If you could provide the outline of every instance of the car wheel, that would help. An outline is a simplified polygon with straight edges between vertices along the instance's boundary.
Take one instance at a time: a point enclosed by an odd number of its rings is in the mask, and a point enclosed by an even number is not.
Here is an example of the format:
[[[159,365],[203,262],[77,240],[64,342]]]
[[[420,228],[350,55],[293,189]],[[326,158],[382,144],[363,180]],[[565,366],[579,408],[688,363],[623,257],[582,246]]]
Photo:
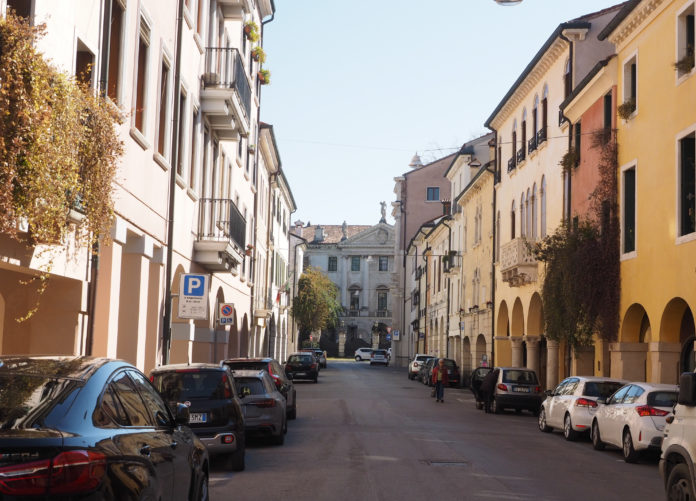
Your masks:
[[[313,383],[316,383],[314,384],[318,383],[318,378],[316,375],[313,380]]]
[[[208,477],[207,473],[203,472],[202,477],[199,481],[192,501],[209,501],[208,482]]]
[[[564,423],[563,432],[564,436],[567,441],[574,441],[578,438],[578,433],[573,429],[572,424],[571,418],[569,414],[566,414],[564,418]]]
[[[598,423],[595,419],[592,424],[591,430],[590,432],[592,444],[595,450],[604,450],[605,446],[601,439]]]
[[[631,434],[629,429],[625,429],[623,436],[622,445],[622,449],[624,460],[628,463],[633,463],[637,462],[638,458],[638,453],[634,448]]]
[[[479,410],[483,409],[483,402],[477,401],[476,400],[475,405],[476,409]]]
[[[695,497],[694,490],[690,476],[688,466],[684,463],[676,464],[669,475],[666,487],[667,491],[667,500],[672,501],[693,500]]]
[[[296,418],[296,404],[287,414],[287,418],[291,420],[295,420]]]
[[[548,433],[552,431],[552,428],[548,426],[546,420],[545,409],[542,407],[540,410],[538,418],[538,426],[540,431],[543,432]]]
[[[279,446],[284,444],[285,439],[285,435],[284,430],[287,424],[283,423],[280,430],[278,435],[272,437],[272,441],[274,445],[278,445]]]
[[[491,401],[490,406],[491,413],[496,414],[500,414],[502,410],[497,403],[497,402],[495,398],[494,397]]]
[[[356,356],[355,359],[356,361],[360,362],[362,360],[360,356]]]
[[[407,376],[409,380],[413,380],[413,375],[411,373],[407,373]]]
[[[233,453],[229,454],[226,463],[227,469],[234,471],[243,471],[245,468],[245,448],[244,439],[238,440],[237,450]]]

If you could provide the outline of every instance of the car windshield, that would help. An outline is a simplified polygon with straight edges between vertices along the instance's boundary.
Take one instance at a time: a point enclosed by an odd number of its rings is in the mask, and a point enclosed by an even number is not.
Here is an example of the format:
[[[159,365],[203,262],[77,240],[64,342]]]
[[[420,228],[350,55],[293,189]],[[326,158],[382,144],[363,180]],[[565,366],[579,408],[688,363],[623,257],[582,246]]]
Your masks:
[[[451,369],[456,367],[456,363],[452,360],[446,359],[444,361],[444,366]]]
[[[386,356],[386,351],[384,350],[375,350],[373,353],[376,355]]]
[[[261,379],[255,378],[246,377],[244,378],[235,378],[235,384],[238,394],[243,397],[251,395],[260,395],[265,394],[265,389],[263,383]]]
[[[610,381],[596,382],[598,381],[589,381],[585,383],[583,396],[602,398],[606,399],[623,386],[623,383]]]
[[[432,358],[433,357],[427,356],[418,356],[417,358],[416,356],[416,361],[426,361]]]
[[[288,360],[288,363],[307,363],[312,361],[312,359],[310,355],[291,355]]]
[[[234,361],[224,363],[232,370],[268,370],[268,363],[263,361]]]
[[[519,370],[503,370],[503,383],[522,384],[538,384],[537,378],[535,373],[531,371]]]
[[[666,407],[673,408],[677,401],[678,393],[669,391],[657,391],[655,392],[650,392],[647,397],[647,404],[651,406],[658,407]]]
[[[230,385],[226,373],[219,371],[198,371],[194,372],[168,372],[155,374],[153,378],[153,383],[157,389],[168,402],[182,402],[193,399],[211,399],[215,400],[228,399],[232,397]]]

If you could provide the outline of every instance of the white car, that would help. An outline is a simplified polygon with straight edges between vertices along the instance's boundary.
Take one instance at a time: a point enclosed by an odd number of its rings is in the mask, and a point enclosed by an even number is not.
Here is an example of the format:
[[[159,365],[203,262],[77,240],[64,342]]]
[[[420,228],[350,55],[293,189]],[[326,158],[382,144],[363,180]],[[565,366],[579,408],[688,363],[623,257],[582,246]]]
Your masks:
[[[641,452],[649,449],[660,450],[667,417],[672,411],[678,396],[678,385],[633,382],[622,387],[605,402],[601,399],[597,400],[598,406],[592,422],[590,435],[594,449],[601,450],[607,444],[621,448],[625,462],[637,462]]]
[[[387,350],[383,349],[372,350],[372,353],[370,361],[370,365],[378,364],[382,364],[388,367],[389,361]]]
[[[597,399],[602,398],[606,399],[627,383],[626,381],[604,377],[574,376],[565,379],[552,391],[545,392],[547,398],[543,401],[538,418],[538,427],[543,432],[549,432],[555,429],[562,429],[566,440],[576,440],[581,433],[589,432],[595,412],[598,406]]]
[[[357,361],[370,360],[372,355],[372,351],[374,351],[370,348],[358,348],[355,352],[355,360]]]
[[[412,360],[409,364],[408,369],[408,377],[411,381],[417,377],[421,365],[425,363],[428,359],[433,358],[433,356],[424,354],[416,354]]]

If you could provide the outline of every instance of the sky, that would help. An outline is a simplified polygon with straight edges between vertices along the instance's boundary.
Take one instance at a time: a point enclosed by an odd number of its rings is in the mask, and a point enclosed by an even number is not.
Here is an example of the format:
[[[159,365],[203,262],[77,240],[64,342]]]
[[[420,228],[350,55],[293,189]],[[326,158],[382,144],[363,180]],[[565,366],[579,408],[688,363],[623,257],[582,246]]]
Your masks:
[[[298,207],[291,220],[314,224],[377,224],[381,218],[379,201],[387,201],[388,223],[392,223],[390,202],[394,200],[394,178],[408,172],[412,157],[417,152],[425,163],[454,152],[463,143],[488,132],[483,124],[558,24],[615,5],[619,0],[525,0],[517,6],[501,6],[490,0],[275,0],[276,16],[264,29],[265,68],[271,71],[271,83],[262,89],[261,120],[273,125],[283,169]]]

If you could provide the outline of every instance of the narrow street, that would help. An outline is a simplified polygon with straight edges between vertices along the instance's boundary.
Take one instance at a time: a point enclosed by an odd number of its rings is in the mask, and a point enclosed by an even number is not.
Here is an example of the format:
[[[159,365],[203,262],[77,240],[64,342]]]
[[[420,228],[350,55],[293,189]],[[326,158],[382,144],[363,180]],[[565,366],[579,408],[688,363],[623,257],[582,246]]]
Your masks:
[[[388,368],[350,361],[329,361],[329,367],[321,371],[319,384],[297,382],[298,418],[290,423],[285,445],[278,447],[256,440],[248,446],[246,472],[229,473],[216,466],[211,475],[211,499],[257,500],[266,498],[292,500],[401,500],[424,499],[455,500],[484,499],[498,500],[515,499],[563,500],[660,499],[664,496],[655,459],[645,459],[639,464],[626,464],[617,450],[594,451],[589,441],[566,442],[559,433],[545,434],[538,431],[535,417],[528,413],[489,415],[475,409],[469,389],[446,389],[444,405],[429,398],[430,390],[418,382],[407,380],[405,368]]]

